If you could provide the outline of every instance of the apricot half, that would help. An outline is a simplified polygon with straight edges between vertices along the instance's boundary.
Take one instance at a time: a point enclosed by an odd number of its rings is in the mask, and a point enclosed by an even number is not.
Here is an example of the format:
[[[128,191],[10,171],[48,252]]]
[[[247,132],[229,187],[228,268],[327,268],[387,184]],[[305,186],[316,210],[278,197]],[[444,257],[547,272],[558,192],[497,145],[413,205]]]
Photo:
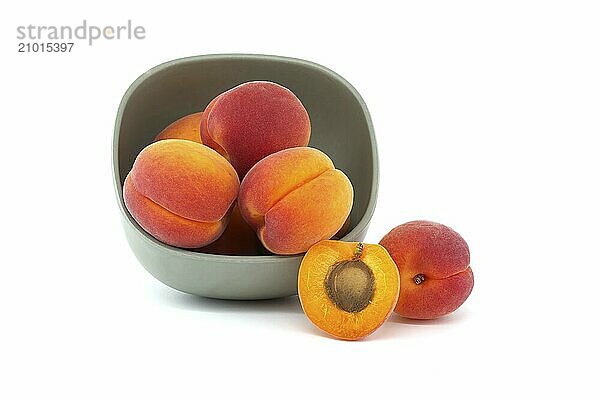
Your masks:
[[[398,226],[390,231],[379,243],[387,250],[398,267],[402,288],[395,310],[401,316],[414,319],[434,319],[452,312],[464,303],[473,289],[474,277],[470,265],[470,254],[468,245],[459,234],[447,226],[429,221],[413,221]]]
[[[337,338],[348,340],[356,340],[366,336],[375,331],[386,320],[393,310],[398,298],[400,284],[398,271],[388,252],[381,245],[324,240],[311,247],[305,255],[300,265],[298,281],[298,293],[302,307],[309,320],[320,329]]]

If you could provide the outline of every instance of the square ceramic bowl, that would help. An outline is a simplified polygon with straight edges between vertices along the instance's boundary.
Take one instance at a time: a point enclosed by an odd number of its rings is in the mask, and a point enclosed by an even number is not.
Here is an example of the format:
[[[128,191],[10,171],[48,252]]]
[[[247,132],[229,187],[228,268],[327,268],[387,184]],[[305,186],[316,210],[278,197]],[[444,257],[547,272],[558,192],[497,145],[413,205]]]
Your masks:
[[[187,114],[203,110],[216,95],[243,82],[255,80],[269,80],[289,88],[299,97],[309,114],[312,128],[310,146],[318,148],[330,156],[337,168],[345,172],[353,184],[355,196],[350,218],[350,226],[342,241],[359,241],[363,239],[375,207],[378,185],[378,163],[376,143],[369,112],[360,95],[347,81],[329,69],[308,61],[276,56],[232,54],[198,56],[170,61],[150,69],[136,80],[125,93],[119,107],[115,125],[113,147],[113,165],[114,183],[123,226],[129,245],[144,268],[164,284],[183,292],[207,297],[229,299],[266,299],[297,294],[297,275],[302,256],[232,256],[205,254],[166,245],[153,238],[140,227],[125,208],[122,191],[123,183],[137,155],[169,123]]]

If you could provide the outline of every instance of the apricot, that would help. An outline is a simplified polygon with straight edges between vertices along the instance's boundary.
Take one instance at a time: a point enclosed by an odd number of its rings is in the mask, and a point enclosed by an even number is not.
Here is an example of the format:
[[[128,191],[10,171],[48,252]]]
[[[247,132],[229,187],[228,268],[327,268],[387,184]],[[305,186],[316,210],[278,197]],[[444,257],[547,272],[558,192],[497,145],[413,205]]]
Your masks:
[[[253,165],[268,155],[290,147],[306,146],[309,141],[311,128],[308,114],[301,102],[290,90],[276,83],[265,81],[245,82],[221,94],[211,101],[205,110],[200,123],[200,132],[203,143],[219,152],[231,163],[242,179]]]
[[[239,190],[239,179],[234,169],[225,159],[212,149],[193,141],[178,139],[166,139],[151,144],[142,150],[136,159],[130,172],[126,177],[123,192],[125,204],[131,215],[145,231],[157,239],[169,245],[185,248],[195,248],[205,246],[216,240],[223,232],[228,222],[230,210]]]
[[[470,263],[470,253],[467,243],[459,234],[450,228],[438,223],[427,221],[413,221],[401,225],[390,231],[379,243],[387,249],[398,268],[402,287],[395,312],[404,317],[415,319],[434,319],[454,311],[465,302],[473,289],[474,278]]]
[[[311,322],[322,330],[337,338],[349,340],[356,340],[371,334],[388,318],[397,302],[400,284],[398,271],[388,252],[381,245],[325,240],[313,245],[304,256],[299,269],[298,282],[298,293],[303,310]]]
[[[347,176],[341,171],[336,169],[329,157],[317,149],[306,147],[299,147],[283,150],[268,156],[259,162],[250,170],[241,183],[238,202],[242,216],[256,232],[263,245],[270,251],[276,254],[298,254],[306,251],[314,244],[322,240],[331,238],[343,225],[351,211],[353,200],[353,188]]]
[[[202,143],[200,135],[200,122],[203,112],[198,112],[196,113],[190,114],[178,119],[169,125],[158,134],[154,140],[157,141],[167,139],[181,139],[190,140],[198,143]]]
[[[214,242],[197,250],[199,252],[212,254],[247,256],[254,255],[262,255],[265,251],[254,231],[242,217],[238,206],[235,204],[231,213],[228,225],[222,235]]]

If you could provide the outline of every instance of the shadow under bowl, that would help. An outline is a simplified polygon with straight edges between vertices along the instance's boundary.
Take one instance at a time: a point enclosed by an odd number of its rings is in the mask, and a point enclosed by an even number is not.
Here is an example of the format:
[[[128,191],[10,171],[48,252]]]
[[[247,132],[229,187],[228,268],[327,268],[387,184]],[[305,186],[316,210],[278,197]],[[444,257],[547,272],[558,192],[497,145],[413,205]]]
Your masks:
[[[336,167],[344,172],[353,184],[355,195],[347,232],[340,240],[357,241],[363,240],[375,207],[378,185],[378,161],[375,135],[368,110],[360,95],[347,81],[329,69],[309,61],[277,56],[234,54],[196,56],[170,61],[150,69],[133,82],[124,95],[119,107],[115,125],[113,145],[113,167],[114,183],[123,226],[129,245],[140,262],[153,276],[165,284],[180,291],[206,297],[226,299],[270,299],[297,294],[297,273],[303,255],[285,256],[233,256],[206,254],[167,245],[153,238],[138,225],[125,207],[122,193],[123,183],[137,155],[165,127],[178,118],[204,109],[215,96],[243,82],[257,80],[273,81],[291,89],[303,103],[310,117],[312,130],[309,146],[320,149],[330,156]]]

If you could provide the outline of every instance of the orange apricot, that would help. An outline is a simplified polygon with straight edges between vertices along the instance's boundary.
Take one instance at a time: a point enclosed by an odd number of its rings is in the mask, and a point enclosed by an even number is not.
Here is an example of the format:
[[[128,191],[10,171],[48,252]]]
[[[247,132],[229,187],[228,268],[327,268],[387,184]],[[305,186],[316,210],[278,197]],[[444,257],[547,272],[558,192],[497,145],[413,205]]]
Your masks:
[[[125,204],[131,215],[146,232],[163,242],[170,245],[185,248],[198,248],[209,244],[217,239],[223,232],[228,222],[231,209],[239,191],[239,179],[233,167],[219,154],[206,146],[192,141],[179,139],[165,139],[151,144],[142,150],[136,159],[130,172],[126,177],[123,192]]]
[[[283,150],[268,156],[260,161],[250,170],[241,183],[238,203],[243,217],[256,232],[263,245],[270,251],[276,254],[288,255],[302,253],[321,240],[330,239],[343,225],[351,211],[353,200],[353,188],[347,176],[335,167],[327,155],[316,149],[308,147],[298,147]]]
[[[203,112],[195,112],[197,113],[190,114],[178,119],[169,125],[158,134],[154,140],[157,141],[167,139],[181,139],[190,140],[198,143],[202,143],[200,132],[200,123]]]
[[[313,245],[304,256],[300,266],[298,278],[298,294],[303,309],[310,321],[320,329],[337,338],[348,340],[357,340],[374,332],[391,314],[398,298],[400,281],[397,268],[386,250],[381,245],[325,240]]]

